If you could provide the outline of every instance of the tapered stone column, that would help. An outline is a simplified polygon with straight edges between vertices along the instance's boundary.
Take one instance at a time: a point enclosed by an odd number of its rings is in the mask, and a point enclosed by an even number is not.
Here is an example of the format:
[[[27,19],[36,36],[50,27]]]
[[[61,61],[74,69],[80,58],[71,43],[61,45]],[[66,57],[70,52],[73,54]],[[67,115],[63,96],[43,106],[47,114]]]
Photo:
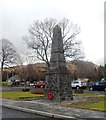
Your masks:
[[[56,25],[53,30],[53,34],[52,47],[51,51],[50,68],[48,70],[46,77],[46,83],[45,92],[45,96],[48,100],[48,95],[51,91],[52,92],[54,96],[52,100],[59,102],[63,100],[69,100],[73,98],[72,94],[71,83],[71,77],[67,70],[66,65],[65,57],[64,56],[63,43],[62,39],[61,28],[57,25]]]

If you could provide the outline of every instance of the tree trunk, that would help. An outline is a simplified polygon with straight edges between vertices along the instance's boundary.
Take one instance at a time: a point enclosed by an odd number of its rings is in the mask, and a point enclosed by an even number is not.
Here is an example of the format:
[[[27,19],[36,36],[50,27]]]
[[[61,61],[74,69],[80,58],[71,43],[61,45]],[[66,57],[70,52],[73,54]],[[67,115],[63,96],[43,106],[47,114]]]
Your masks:
[[[2,60],[1,65],[1,77],[3,73],[3,70],[4,62]]]

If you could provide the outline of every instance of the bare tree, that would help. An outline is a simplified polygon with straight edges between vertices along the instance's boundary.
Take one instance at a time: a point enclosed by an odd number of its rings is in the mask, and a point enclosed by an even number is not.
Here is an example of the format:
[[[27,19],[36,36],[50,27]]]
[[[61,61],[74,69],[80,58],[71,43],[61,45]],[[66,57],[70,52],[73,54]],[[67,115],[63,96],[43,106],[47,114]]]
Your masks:
[[[76,37],[80,32],[80,28],[76,25],[75,25],[67,19],[64,18],[64,19],[59,22],[58,23],[56,19],[46,19],[43,21],[37,21],[39,20],[34,21],[34,22],[30,27],[28,31],[29,31],[29,36],[25,37],[24,38],[25,42],[27,43],[28,47],[34,50],[37,56],[36,57],[40,60],[45,61],[49,68],[50,65],[49,64],[50,55],[51,45],[53,37],[53,29],[56,24],[59,24],[61,28],[62,32],[62,36],[64,48],[64,54],[67,59],[68,57],[74,59],[84,58],[84,53],[82,52],[80,47],[81,43],[78,41],[77,41]]]
[[[28,52],[27,52],[22,56],[21,61],[20,70],[21,68],[20,72],[21,70],[20,74],[25,81],[28,81],[26,80],[30,81],[34,78],[34,74],[36,74],[33,66],[34,66],[35,58],[34,58],[32,53]]]
[[[10,41],[6,39],[2,39],[1,42],[1,50],[0,55],[1,59],[0,57],[1,63],[1,74],[3,70],[4,65],[6,67],[7,65],[8,67],[12,65],[16,65],[17,62],[19,62],[19,55],[18,55],[14,46]]]
[[[34,80],[35,78],[36,80],[36,70],[35,72],[33,65],[34,67],[34,61],[35,63],[34,56],[33,58],[32,53],[26,52],[26,54],[23,54],[21,57],[20,64],[18,65],[17,66],[15,71],[18,75],[19,73],[19,75],[21,79],[21,81],[24,81],[25,83],[24,87],[26,87],[22,90],[26,91],[30,88],[26,88],[30,85],[26,83],[29,82],[30,82]]]

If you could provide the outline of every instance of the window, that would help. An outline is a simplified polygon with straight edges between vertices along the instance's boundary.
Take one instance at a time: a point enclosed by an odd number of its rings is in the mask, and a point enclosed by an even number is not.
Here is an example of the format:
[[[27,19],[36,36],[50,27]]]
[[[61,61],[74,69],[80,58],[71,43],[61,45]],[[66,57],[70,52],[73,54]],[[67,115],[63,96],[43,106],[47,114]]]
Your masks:
[[[74,83],[76,84],[80,83],[76,81],[72,83]]]
[[[96,82],[96,85],[99,85],[99,82]]]

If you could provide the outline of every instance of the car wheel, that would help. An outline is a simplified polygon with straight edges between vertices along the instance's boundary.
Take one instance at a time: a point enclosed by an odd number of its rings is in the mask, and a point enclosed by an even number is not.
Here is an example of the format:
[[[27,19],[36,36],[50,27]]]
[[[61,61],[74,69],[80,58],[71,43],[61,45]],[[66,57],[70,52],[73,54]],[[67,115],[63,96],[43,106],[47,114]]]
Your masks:
[[[90,87],[90,90],[93,91],[93,89],[94,88]]]
[[[106,88],[104,88],[105,93],[106,92]]]
[[[77,91],[79,88],[79,86],[76,86]]]

